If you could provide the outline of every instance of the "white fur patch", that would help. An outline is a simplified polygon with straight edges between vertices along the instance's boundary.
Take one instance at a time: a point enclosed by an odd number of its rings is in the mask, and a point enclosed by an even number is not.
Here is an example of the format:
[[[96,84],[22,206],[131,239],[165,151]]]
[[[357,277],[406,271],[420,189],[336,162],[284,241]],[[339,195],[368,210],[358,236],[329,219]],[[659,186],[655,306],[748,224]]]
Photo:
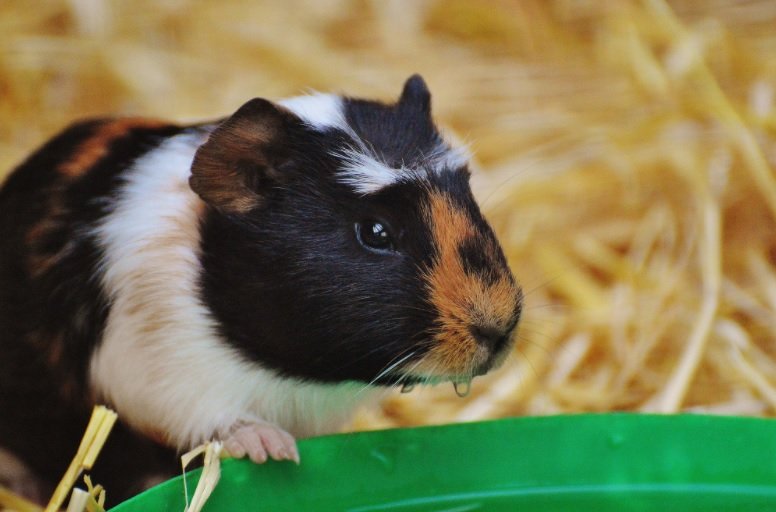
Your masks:
[[[422,160],[422,164],[414,168],[405,167],[393,168],[383,163],[376,157],[369,153],[362,141],[358,149],[350,149],[334,153],[343,160],[343,166],[340,172],[340,181],[349,186],[359,194],[373,194],[385,187],[403,181],[422,181],[428,179],[432,174],[459,168],[468,164],[469,156],[465,148],[449,148],[445,145],[438,146],[432,154],[425,156]]]
[[[349,128],[346,122],[343,110],[343,100],[339,95],[316,93],[314,94],[290,98],[279,101],[279,104],[290,110],[308,124],[314,128],[321,130],[327,128],[338,128],[349,132]]]
[[[433,153],[426,157],[429,163],[430,169],[434,172],[440,172],[444,170],[454,170],[466,166],[472,158],[470,151],[465,145],[461,144],[454,147],[451,147],[443,143],[438,146]]]
[[[213,318],[199,298],[199,222],[204,203],[188,187],[190,167],[197,146],[203,142],[204,135],[184,134],[172,138],[137,161],[130,171],[113,210],[96,229],[95,234],[105,252],[101,280],[112,304],[102,343],[93,355],[90,368],[92,384],[98,398],[107,400],[124,420],[149,435],[156,435],[180,449],[185,449],[212,438],[239,420],[262,419],[276,424],[296,436],[307,436],[331,431],[339,426],[354,408],[364,386],[352,383],[333,385],[311,384],[281,377],[257,363],[248,361],[217,334]]]
[[[360,194],[369,194],[374,193],[385,187],[405,179],[409,179],[410,175],[407,169],[394,169],[380,162],[373,157],[356,150],[349,150],[336,154],[344,161],[340,173],[339,180]]]

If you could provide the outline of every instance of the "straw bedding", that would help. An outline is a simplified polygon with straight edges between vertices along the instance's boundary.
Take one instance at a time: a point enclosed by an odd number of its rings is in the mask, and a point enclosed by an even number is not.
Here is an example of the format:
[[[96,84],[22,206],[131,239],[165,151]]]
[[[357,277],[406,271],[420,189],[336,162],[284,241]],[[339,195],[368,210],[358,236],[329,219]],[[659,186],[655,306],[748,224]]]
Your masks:
[[[499,371],[475,381],[470,397],[459,399],[450,386],[387,395],[381,407],[360,412],[350,428],[362,429],[535,414],[617,410],[772,415],[776,409],[776,115],[774,100],[776,70],[776,4],[768,1],[506,1],[288,0],[282,2],[151,0],[115,3],[87,0],[52,2],[0,2],[0,172],[4,173],[37,145],[73,119],[89,115],[132,114],[191,121],[223,116],[253,96],[280,98],[313,89],[392,99],[411,72],[422,72],[434,94],[435,116],[448,131],[466,140],[477,156],[476,192],[527,292],[527,304],[515,354]]]

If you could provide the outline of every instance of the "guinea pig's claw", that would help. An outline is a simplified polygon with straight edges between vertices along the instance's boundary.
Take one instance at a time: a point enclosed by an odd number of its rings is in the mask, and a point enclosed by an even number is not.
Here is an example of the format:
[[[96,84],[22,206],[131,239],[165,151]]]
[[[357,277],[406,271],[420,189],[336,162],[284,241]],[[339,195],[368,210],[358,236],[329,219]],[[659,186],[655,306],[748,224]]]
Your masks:
[[[268,457],[277,460],[289,460],[299,464],[300,460],[295,440],[290,434],[276,426],[265,422],[239,422],[229,429],[223,440],[224,447],[229,455],[236,458],[241,458],[247,456],[254,462],[260,464],[266,462]]]

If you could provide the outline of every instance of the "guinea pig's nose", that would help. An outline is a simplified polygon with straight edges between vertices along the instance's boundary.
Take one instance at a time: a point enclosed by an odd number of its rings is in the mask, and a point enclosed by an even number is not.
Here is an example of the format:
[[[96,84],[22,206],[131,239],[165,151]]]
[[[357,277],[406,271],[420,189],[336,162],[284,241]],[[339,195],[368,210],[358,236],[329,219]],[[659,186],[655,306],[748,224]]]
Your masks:
[[[492,326],[474,325],[470,327],[470,332],[477,342],[489,348],[495,352],[499,351],[509,342],[513,328],[513,325],[506,329]]]

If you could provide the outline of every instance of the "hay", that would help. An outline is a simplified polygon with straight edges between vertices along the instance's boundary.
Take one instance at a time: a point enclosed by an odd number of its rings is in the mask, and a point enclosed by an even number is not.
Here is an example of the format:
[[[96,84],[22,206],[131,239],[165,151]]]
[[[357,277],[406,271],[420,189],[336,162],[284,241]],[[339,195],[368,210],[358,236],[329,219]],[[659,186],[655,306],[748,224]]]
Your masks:
[[[77,452],[55,490],[44,512],[56,512],[60,509],[82,472],[90,470],[94,464],[117,419],[116,413],[103,406],[95,406]],[[101,509],[105,499],[105,493],[101,486],[92,486],[90,478],[85,479],[89,492],[78,490],[72,494],[71,500],[72,504],[68,506],[68,512],[80,512],[89,506],[90,512],[93,510],[90,500],[95,501],[95,505]]]
[[[616,410],[772,415],[776,409],[776,112],[773,99],[776,74],[776,5],[768,1],[619,1],[615,2],[466,0],[386,1],[348,0],[264,2],[163,0],[118,3],[74,0],[65,3],[16,1],[0,3],[0,117],[0,168],[7,169],[70,120],[87,115],[117,113],[190,120],[221,116],[256,94],[276,99],[312,88],[385,98],[394,98],[407,75],[419,70],[433,89],[436,118],[471,144],[482,169],[473,181],[485,211],[499,233],[512,266],[528,293],[516,355],[497,373],[475,380],[471,395],[460,400],[449,386],[387,396],[382,408],[362,412],[351,428],[371,428],[531,414]]]
[[[221,473],[220,458],[225,455],[221,442],[208,442],[195,448],[181,456],[181,460],[183,476],[183,490],[186,503],[184,512],[200,512],[205,505],[210,496],[220,480]],[[203,458],[202,470],[193,493],[190,498],[187,481],[186,473],[186,469],[194,459],[201,455],[205,456]]]
[[[14,512],[43,512],[43,509],[36,504],[22,497],[17,495],[4,487],[0,486],[0,510],[6,511],[7,510]]]

